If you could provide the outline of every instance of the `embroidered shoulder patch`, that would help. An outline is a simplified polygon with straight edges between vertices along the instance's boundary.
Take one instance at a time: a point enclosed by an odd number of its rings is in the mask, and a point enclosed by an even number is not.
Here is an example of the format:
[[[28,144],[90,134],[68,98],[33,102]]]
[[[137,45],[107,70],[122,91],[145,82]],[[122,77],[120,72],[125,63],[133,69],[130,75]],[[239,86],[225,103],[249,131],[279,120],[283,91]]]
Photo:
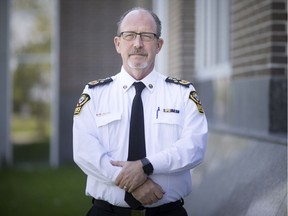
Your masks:
[[[189,95],[189,99],[190,99],[194,102],[195,102],[196,105],[198,110],[200,113],[204,113],[204,108],[203,110],[202,104],[198,95],[196,91],[191,91]]]
[[[76,106],[74,113],[74,115],[76,115],[80,114],[81,111],[84,105],[90,100],[90,96],[87,94],[83,93],[80,98]]]
[[[107,77],[109,78],[95,80],[88,83],[89,88],[93,88],[97,86],[104,85],[113,81],[114,80],[110,77]]]
[[[190,82],[185,80],[181,80],[171,77],[167,77],[165,81],[171,83],[173,83],[181,85],[187,88],[193,83]]]

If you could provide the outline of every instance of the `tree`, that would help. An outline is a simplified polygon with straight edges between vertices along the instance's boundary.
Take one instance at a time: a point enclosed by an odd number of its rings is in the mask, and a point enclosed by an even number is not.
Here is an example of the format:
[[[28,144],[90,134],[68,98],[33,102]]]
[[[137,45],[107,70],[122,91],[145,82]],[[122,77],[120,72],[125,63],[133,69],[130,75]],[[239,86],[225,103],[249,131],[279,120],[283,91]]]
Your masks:
[[[13,101],[14,113],[21,115],[25,109],[26,116],[29,116],[37,120],[37,137],[45,137],[46,132],[45,125],[50,120],[50,88],[51,66],[50,58],[51,48],[51,1],[47,1],[27,0],[28,1],[14,0],[12,6],[12,39],[11,43],[12,51],[12,55],[16,61],[16,66],[13,72]],[[22,21],[26,23],[27,28],[21,29]]]

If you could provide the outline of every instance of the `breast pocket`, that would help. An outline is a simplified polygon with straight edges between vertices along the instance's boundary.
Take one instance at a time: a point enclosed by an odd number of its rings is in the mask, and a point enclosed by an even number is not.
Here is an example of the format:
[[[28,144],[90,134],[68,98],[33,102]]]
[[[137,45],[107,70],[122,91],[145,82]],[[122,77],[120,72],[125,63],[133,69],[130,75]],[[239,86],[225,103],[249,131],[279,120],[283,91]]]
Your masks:
[[[174,113],[166,113],[163,112],[159,113],[158,118],[154,119],[153,125],[155,128],[155,136],[159,138],[159,142],[163,143],[163,145],[168,145],[172,144],[180,138],[181,131],[182,127],[182,119],[180,114]]]
[[[154,123],[159,124],[178,125],[181,126],[181,116],[179,114],[173,113],[159,113],[158,117],[154,120]]]
[[[119,131],[119,127],[121,119],[121,115],[123,115],[119,112],[115,112],[113,113],[104,114],[98,115],[96,117],[96,121],[97,129],[98,133],[97,133],[101,143],[106,146],[110,149],[111,143],[115,142],[113,140]]]

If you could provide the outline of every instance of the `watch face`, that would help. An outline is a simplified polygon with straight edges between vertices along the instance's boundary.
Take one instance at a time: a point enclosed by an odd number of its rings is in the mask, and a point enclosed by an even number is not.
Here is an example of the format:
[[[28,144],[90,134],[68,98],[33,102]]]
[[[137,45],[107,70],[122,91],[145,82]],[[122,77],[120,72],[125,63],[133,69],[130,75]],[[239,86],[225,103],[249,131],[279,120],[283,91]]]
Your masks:
[[[143,167],[144,173],[148,175],[150,175],[153,171],[153,167],[151,163],[148,164],[144,166]]]
[[[143,165],[143,169],[144,173],[148,175],[152,174],[154,169],[153,166],[147,158],[143,158],[142,160],[141,158],[141,161]]]

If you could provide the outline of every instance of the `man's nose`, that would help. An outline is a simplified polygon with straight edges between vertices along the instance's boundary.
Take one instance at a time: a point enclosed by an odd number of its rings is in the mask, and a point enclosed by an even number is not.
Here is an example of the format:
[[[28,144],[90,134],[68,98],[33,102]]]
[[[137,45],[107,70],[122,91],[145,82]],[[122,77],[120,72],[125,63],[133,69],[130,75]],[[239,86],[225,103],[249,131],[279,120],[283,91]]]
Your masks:
[[[143,42],[140,36],[141,35],[137,35],[134,41],[134,46],[135,48],[139,48],[143,46]]]

